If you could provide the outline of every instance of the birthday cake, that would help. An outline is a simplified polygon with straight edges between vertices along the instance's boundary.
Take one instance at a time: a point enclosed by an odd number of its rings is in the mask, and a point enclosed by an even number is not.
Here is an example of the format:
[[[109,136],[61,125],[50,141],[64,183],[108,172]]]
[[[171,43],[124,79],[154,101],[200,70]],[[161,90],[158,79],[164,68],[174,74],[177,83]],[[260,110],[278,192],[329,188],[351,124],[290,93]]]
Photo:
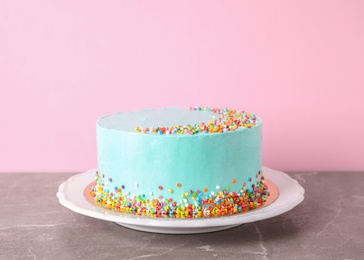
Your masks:
[[[95,182],[90,191],[97,205],[125,213],[162,217],[206,217],[228,215],[242,212],[262,206],[268,197],[269,193],[261,168],[262,120],[253,114],[242,111],[201,107],[177,108],[155,109],[113,114],[100,118],[97,122],[97,136],[98,170],[95,177]]]

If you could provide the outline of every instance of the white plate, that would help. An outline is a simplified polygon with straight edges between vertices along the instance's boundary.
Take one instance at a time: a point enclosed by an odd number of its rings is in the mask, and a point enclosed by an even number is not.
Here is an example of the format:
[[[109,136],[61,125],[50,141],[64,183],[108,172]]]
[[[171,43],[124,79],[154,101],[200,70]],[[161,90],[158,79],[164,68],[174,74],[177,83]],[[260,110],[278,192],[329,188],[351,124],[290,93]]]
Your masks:
[[[177,234],[186,234],[210,232],[228,229],[242,224],[267,219],[289,211],[303,201],[304,197],[304,189],[299,185],[297,181],[291,178],[286,174],[282,172],[263,167],[264,177],[276,185],[279,191],[279,197],[272,203],[265,207],[239,214],[219,217],[179,219],[175,218],[159,218],[126,214],[105,209],[92,204],[86,200],[83,194],[85,187],[95,180],[95,169],[79,174],[73,176],[59,186],[57,196],[62,205],[77,213],[103,220],[115,222],[120,225],[133,229],[147,232]]]

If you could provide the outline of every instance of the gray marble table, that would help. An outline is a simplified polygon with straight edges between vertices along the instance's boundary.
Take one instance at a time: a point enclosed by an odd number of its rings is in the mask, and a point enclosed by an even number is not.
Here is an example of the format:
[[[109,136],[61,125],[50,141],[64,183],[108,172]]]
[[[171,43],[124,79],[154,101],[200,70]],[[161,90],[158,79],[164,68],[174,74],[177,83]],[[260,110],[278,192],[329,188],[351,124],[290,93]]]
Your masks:
[[[308,173],[290,173],[291,177],[298,180],[305,190],[305,200],[294,209],[282,215],[250,224],[244,224],[232,229],[218,232],[192,235],[168,235],[148,233],[131,230],[110,222],[95,219],[75,213],[59,204],[56,194],[59,185],[74,174],[50,173],[0,173],[0,259],[343,259],[364,259],[364,173],[306,172]]]

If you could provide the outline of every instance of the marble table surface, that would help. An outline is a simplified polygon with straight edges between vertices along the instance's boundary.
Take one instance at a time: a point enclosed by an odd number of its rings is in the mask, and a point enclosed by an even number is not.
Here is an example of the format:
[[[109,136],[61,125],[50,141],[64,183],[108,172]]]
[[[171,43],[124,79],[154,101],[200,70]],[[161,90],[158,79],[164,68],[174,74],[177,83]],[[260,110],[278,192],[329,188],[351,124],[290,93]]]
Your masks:
[[[66,173],[0,173],[0,259],[202,259],[353,259],[364,259],[364,172],[302,172],[288,174],[296,179],[305,190],[305,200],[293,210],[273,218],[242,225],[235,228],[219,232],[190,235],[178,235],[156,234],[131,230],[113,223],[88,217],[75,213],[59,204],[56,193],[60,184],[74,174]]]

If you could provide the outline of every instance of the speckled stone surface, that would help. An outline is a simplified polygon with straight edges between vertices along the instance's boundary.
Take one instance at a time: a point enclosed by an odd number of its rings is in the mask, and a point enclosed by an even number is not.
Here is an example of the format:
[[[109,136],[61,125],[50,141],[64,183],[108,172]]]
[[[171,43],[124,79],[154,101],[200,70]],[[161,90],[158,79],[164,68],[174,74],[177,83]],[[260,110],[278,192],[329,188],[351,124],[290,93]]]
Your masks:
[[[282,215],[270,219],[243,225],[229,230],[211,233],[192,235],[168,235],[148,233],[131,230],[113,223],[87,217],[73,212],[59,204],[56,194],[59,185],[74,174],[50,173],[18,173],[12,174],[0,173],[0,259],[301,259],[364,259],[364,173],[326,173],[309,172],[305,173],[290,173],[291,177],[298,180],[305,190],[305,200],[294,209]]]

